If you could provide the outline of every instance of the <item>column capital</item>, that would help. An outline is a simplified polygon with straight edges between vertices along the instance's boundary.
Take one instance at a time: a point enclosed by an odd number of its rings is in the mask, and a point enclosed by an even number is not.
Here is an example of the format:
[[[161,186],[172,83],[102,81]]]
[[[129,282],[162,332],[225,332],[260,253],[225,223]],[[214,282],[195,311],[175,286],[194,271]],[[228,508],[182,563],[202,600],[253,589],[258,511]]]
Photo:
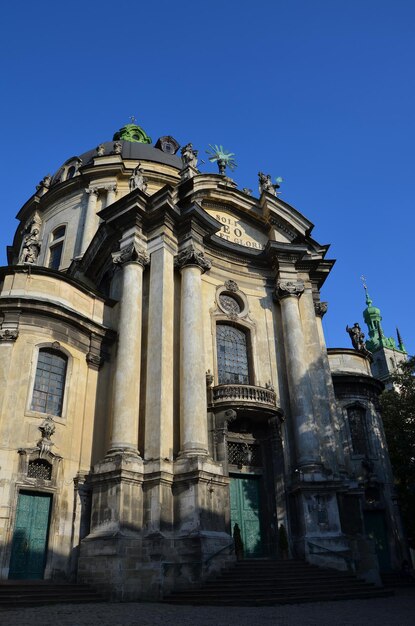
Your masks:
[[[111,191],[115,193],[117,193],[117,184],[115,183],[111,183],[113,184],[108,184],[103,186],[103,189],[107,191]]]
[[[314,302],[314,307],[316,315],[317,316],[321,318],[324,316],[328,309],[328,302]]]
[[[287,297],[293,296],[298,298],[304,291],[304,282],[301,280],[292,280],[294,281],[278,279],[276,283],[276,288],[274,292],[274,296],[276,300],[281,300]]]
[[[178,254],[175,258],[175,266],[181,270],[185,267],[190,266],[194,266],[198,267],[201,271],[203,273],[211,269],[211,263],[205,256],[203,252],[197,251],[195,248],[191,247],[184,250]]]
[[[84,189],[87,194],[92,194],[98,196],[100,191],[99,188],[95,187],[89,187]]]
[[[149,264],[150,260],[148,255],[146,251],[135,243],[133,243],[121,250],[112,254],[112,259],[114,264],[119,265],[124,265],[128,263],[134,262],[139,264],[143,267]]]

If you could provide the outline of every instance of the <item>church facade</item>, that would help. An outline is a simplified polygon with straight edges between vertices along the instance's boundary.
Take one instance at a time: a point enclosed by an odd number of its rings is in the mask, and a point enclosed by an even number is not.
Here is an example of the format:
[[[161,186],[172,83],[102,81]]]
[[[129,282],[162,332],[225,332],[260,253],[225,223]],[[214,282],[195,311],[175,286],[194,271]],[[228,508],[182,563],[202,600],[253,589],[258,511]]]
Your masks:
[[[328,305],[320,300],[320,290],[335,262],[326,258],[328,248],[311,238],[312,223],[279,197],[270,177],[260,173],[259,198],[226,176],[227,155],[217,152],[218,175],[197,170],[197,153],[189,143],[182,149],[172,137],[162,137],[153,145],[143,129],[129,123],[110,141],[66,162],[53,176],[46,176],[18,214],[19,224],[6,266],[0,269],[0,501],[0,578],[80,580],[107,590],[116,599],[158,598],[174,588],[185,588],[235,560],[235,527],[240,558],[299,558],[339,569],[352,569],[368,579],[378,581],[379,570],[399,568],[406,553],[377,399],[384,385],[371,374],[370,357],[359,349],[326,349],[321,321]]]

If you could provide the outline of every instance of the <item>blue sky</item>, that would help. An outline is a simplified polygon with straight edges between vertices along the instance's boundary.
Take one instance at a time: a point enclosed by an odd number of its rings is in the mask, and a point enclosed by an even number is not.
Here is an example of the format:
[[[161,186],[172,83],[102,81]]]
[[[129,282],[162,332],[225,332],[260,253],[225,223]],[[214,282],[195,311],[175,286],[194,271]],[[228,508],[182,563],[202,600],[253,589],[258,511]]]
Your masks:
[[[324,321],[328,346],[350,346],[344,327],[362,319],[364,296],[360,276],[364,273],[374,303],[382,309],[384,333],[393,334],[398,324],[409,352],[415,353],[413,266],[414,233],[415,49],[415,3],[411,0],[233,0],[198,3],[184,0],[143,3],[126,0],[59,3],[46,0],[34,3],[28,0],[3,6],[1,44],[2,191],[3,206],[0,233],[0,264],[6,264],[5,245],[11,244],[17,223],[14,217],[44,174],[55,171],[63,161],[109,139],[134,114],[153,140],[170,133],[182,144],[191,141],[202,153],[210,143],[218,143],[235,153],[238,167],[233,176],[238,184],[257,190],[257,171],[284,177],[281,196],[315,224],[314,239],[332,245],[328,256],[338,260],[321,294],[330,306]],[[200,169],[215,171],[209,163]]]

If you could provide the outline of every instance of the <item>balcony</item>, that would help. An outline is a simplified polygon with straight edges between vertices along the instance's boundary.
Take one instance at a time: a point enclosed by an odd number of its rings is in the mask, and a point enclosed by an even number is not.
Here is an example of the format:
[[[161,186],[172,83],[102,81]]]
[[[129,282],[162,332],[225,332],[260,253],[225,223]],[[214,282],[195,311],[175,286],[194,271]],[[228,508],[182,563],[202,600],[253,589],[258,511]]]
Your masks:
[[[256,408],[262,407],[275,412],[278,410],[276,393],[271,389],[252,385],[232,384],[223,384],[209,388],[210,398],[210,404],[215,407],[222,406],[230,408],[237,406]]]

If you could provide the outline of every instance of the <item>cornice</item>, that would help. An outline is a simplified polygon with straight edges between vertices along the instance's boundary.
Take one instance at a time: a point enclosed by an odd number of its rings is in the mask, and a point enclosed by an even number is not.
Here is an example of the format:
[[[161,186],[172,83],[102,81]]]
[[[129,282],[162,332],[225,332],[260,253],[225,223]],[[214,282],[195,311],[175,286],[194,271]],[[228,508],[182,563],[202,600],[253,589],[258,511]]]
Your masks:
[[[28,266],[19,265],[15,266],[0,266],[0,280],[5,278],[8,275],[21,273],[28,274],[30,270],[30,275],[44,275],[64,282],[78,289],[84,293],[100,300],[108,306],[112,307],[117,303],[114,300],[107,298],[98,290],[88,286],[74,277],[56,270],[54,270],[41,266],[32,265]],[[0,301],[3,301],[4,297],[2,296]]]
[[[60,303],[52,302],[32,297],[14,296],[4,296],[0,298],[0,312],[6,312],[10,309],[14,310],[18,307],[20,314],[20,325],[24,320],[25,314],[28,314],[33,321],[38,316],[41,318],[51,318],[59,320],[60,323],[65,323],[89,335],[92,333],[102,339],[105,339],[111,342],[116,338],[117,334],[114,330],[99,323]]]

